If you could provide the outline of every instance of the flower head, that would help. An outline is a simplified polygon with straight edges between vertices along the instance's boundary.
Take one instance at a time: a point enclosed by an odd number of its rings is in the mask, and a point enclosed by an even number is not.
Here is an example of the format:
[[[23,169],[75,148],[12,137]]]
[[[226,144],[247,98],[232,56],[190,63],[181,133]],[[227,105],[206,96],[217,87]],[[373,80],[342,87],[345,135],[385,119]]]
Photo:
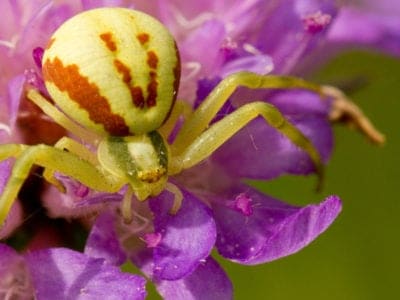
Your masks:
[[[24,293],[41,298],[50,295],[61,299],[84,294],[89,298],[111,294],[120,298],[142,299],[145,295],[143,277],[121,273],[116,267],[129,260],[156,285],[158,291],[165,299],[200,299],[205,290],[209,299],[228,299],[232,297],[232,286],[227,275],[210,254],[214,247],[222,257],[241,264],[252,265],[264,263],[295,253],[307,245],[330,226],[342,209],[338,196],[329,196],[319,204],[297,207],[268,196],[243,183],[242,179],[272,179],[284,174],[307,175],[317,171],[307,152],[262,120],[255,119],[201,163],[169,178],[168,188],[143,203],[134,198],[129,207],[133,215],[130,223],[122,216],[120,203],[126,193],[126,187],[115,193],[106,193],[93,190],[64,174],[55,173],[54,181],[65,193],[51,187],[41,195],[50,217],[80,218],[90,232],[83,253],[63,248],[51,248],[20,255],[5,245],[0,245],[1,258],[10,257],[9,264],[0,270],[12,278],[1,286],[0,292],[14,291],[12,277],[22,273]],[[203,1],[196,4],[177,0],[152,2],[107,0],[101,1],[50,1],[38,0],[24,6],[21,1],[5,1],[0,4],[1,11],[9,11],[7,26],[0,26],[0,64],[6,72],[0,76],[0,103],[7,113],[0,116],[1,142],[20,141],[26,143],[53,142],[67,133],[58,128],[48,133],[46,124],[56,127],[45,115],[26,105],[25,96],[27,85],[47,95],[41,72],[42,51],[53,31],[68,18],[81,11],[103,6],[121,6],[142,10],[160,20],[174,34],[181,57],[182,73],[178,99],[184,99],[187,106],[196,108],[225,77],[240,71],[249,71],[259,74],[289,74],[298,67],[302,59],[316,51],[321,43],[334,40],[345,8],[339,7],[332,1],[278,1],[267,3],[261,0],[247,1]],[[256,99],[272,105],[311,142],[325,163],[330,157],[333,146],[332,128],[329,119],[334,100],[327,100],[310,91],[289,89],[273,90],[240,88],[232,95],[213,120],[212,124],[246,104]],[[9,235],[22,221],[16,203],[8,218],[7,226],[0,229],[1,238]],[[0,164],[0,191],[3,191],[11,171],[10,160]],[[175,214],[171,213],[177,193],[184,199]],[[183,120],[178,119],[177,125],[167,139],[173,142]],[[20,125],[24,117],[32,125],[24,130]],[[50,279],[42,272],[43,266],[53,275]],[[89,151],[97,151],[88,145]]]

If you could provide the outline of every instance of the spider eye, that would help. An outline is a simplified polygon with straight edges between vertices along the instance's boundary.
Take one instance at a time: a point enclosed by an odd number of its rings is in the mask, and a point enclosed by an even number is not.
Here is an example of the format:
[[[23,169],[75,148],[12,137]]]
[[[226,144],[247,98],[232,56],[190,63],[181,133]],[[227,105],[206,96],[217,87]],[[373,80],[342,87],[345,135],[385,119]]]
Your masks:
[[[51,38],[43,55],[43,75],[48,92],[59,107],[73,119],[85,127],[102,135],[125,136],[150,132],[160,127],[167,117],[175,101],[179,80],[179,57],[175,42],[172,36],[160,22],[148,15],[137,11],[121,8],[99,8],[78,14],[61,25]]]

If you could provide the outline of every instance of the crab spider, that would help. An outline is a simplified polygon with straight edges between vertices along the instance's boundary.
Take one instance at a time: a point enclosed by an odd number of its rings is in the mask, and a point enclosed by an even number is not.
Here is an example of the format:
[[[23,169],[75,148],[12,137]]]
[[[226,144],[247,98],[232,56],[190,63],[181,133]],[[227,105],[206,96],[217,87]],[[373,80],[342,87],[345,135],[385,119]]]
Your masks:
[[[127,186],[121,205],[122,215],[128,223],[132,217],[131,202],[133,197],[140,201],[159,194],[166,188],[176,196],[171,213],[179,209],[182,195],[177,187],[168,182],[168,177],[190,168],[210,156],[213,152],[254,118],[261,116],[270,125],[307,153],[314,164],[317,174],[322,175],[322,164],[320,155],[312,143],[273,106],[267,103],[258,101],[245,104],[215,123],[210,123],[231,94],[240,86],[252,89],[267,88],[289,89],[301,88],[320,93],[320,87],[297,78],[262,75],[246,72],[235,73],[222,80],[195,111],[188,114],[174,141],[170,145],[166,140],[184,108],[183,102],[175,101],[179,80],[179,58],[174,40],[169,33],[160,23],[149,16],[136,11],[119,8],[101,8],[82,13],[65,22],[52,36],[43,56],[43,75],[47,89],[55,104],[51,103],[35,89],[30,89],[26,96],[44,111],[43,112],[77,138],[63,137],[53,146],[43,145],[4,144],[0,146],[0,161],[12,157],[15,161],[10,177],[0,197],[0,225],[4,222],[12,204],[33,165],[44,166],[44,178],[64,192],[64,186],[53,176],[56,171],[66,175],[97,191],[115,193]]]

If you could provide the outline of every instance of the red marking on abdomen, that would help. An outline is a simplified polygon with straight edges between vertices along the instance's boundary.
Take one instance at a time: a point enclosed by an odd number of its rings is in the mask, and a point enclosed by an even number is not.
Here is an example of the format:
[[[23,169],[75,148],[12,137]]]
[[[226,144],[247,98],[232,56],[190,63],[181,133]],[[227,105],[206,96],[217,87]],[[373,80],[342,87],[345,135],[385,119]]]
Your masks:
[[[142,88],[138,86],[129,86],[130,90],[131,96],[135,106],[139,108],[143,108],[145,104]]]
[[[99,35],[99,36],[103,41],[108,49],[113,52],[117,50],[117,47],[115,41],[113,40],[113,36],[111,32],[107,32]]]
[[[136,34],[138,35],[136,36],[138,40],[141,44],[141,45],[145,45],[149,40],[150,37],[149,34],[145,33],[138,33],[140,34]]]
[[[143,108],[145,103],[143,93],[141,87],[132,85],[131,81],[132,81],[131,71],[129,67],[124,64],[124,63],[117,59],[114,59],[114,65],[116,66],[117,70],[122,76],[123,82],[126,84],[130,91],[132,100],[134,105],[139,108]]]
[[[125,84],[126,84],[130,85],[131,83],[132,78],[131,76],[129,67],[128,67],[118,59],[114,59],[114,64],[120,74],[122,74],[122,78]]]
[[[147,63],[150,68],[155,69],[157,68],[158,64],[158,58],[155,52],[153,51],[148,51],[147,54]]]
[[[157,73],[153,71],[152,71],[149,73],[150,77],[150,81],[148,84],[147,89],[148,95],[146,101],[146,103],[148,107],[152,107],[156,105],[157,95],[157,89],[158,85],[157,78]]]
[[[158,58],[155,52],[151,50],[147,52],[147,62],[148,66],[152,69],[149,73],[150,80],[147,87],[148,96],[146,100],[146,103],[148,107],[152,107],[156,105],[157,95],[157,89],[158,85],[157,76],[157,72],[153,70],[156,70],[158,66]]]
[[[79,71],[79,67],[75,64],[64,66],[61,60],[57,56],[51,62],[48,58],[43,65],[43,74],[45,81],[53,82],[59,90],[67,92],[71,100],[79,104],[80,108],[87,111],[91,120],[97,124],[102,124],[107,132],[116,136],[125,136],[129,135],[129,129],[122,117],[112,112],[108,99],[104,97],[100,94],[99,89],[95,83],[91,83],[87,77],[81,75]]]

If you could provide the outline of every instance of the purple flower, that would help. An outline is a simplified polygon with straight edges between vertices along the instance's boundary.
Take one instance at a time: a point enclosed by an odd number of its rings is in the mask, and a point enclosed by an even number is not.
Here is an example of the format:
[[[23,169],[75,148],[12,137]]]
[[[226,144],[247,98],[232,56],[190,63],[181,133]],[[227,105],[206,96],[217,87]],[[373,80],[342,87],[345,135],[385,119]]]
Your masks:
[[[144,299],[146,295],[144,278],[134,275],[121,272],[117,267],[107,264],[104,259],[92,258],[84,254],[66,248],[56,248],[34,251],[21,255],[11,248],[4,244],[0,244],[0,275],[2,279],[0,283],[0,296],[4,299],[77,299]]]
[[[271,179],[286,174],[307,175],[317,171],[309,155],[263,121],[256,119],[236,134],[202,163],[168,179],[182,192],[183,202],[176,214],[169,213],[175,196],[166,190],[145,202],[133,201],[133,221],[126,225],[120,213],[120,203],[125,190],[112,194],[97,192],[61,174],[55,174],[67,190],[64,195],[51,186],[42,196],[49,217],[81,218],[90,231],[83,254],[65,248],[51,248],[20,255],[5,245],[0,245],[0,258],[8,263],[0,271],[12,278],[22,273],[24,291],[39,298],[53,297],[61,299],[85,295],[87,299],[104,298],[145,298],[144,281],[141,277],[122,273],[116,268],[128,260],[140,269],[156,286],[159,293],[166,299],[201,299],[207,290],[207,299],[231,299],[233,292],[229,278],[210,254],[214,247],[223,258],[245,265],[261,264],[295,253],[307,245],[330,226],[342,209],[338,196],[328,196],[320,203],[298,208],[261,193],[245,183],[241,179]],[[341,7],[333,0],[321,1],[303,0],[281,1],[210,1],[192,2],[175,0],[145,1],[92,0],[56,1],[35,0],[28,3],[21,1],[2,1],[0,10],[9,12],[0,22],[0,65],[6,72],[0,76],[0,142],[52,143],[66,133],[55,128],[49,132],[51,121],[25,102],[25,85],[32,86],[46,94],[41,75],[42,50],[53,31],[68,18],[83,10],[104,6],[121,6],[143,10],[162,21],[175,36],[182,60],[182,75],[178,98],[196,108],[222,79],[237,71],[249,71],[261,74],[292,74],[305,58],[318,51],[323,43],[341,44],[345,41],[373,45],[384,41],[383,49],[395,53],[399,38],[396,34],[396,22],[389,18],[384,22],[351,7]],[[329,159],[333,146],[332,128],[329,118],[335,107],[335,99],[322,99],[317,94],[302,90],[252,90],[241,88],[227,102],[213,121],[217,121],[244,104],[257,100],[272,104],[311,141],[325,164]],[[347,22],[358,22],[354,14],[372,21],[377,31],[373,37],[367,36],[354,40],[349,29],[345,36],[342,27]],[[23,218],[16,203],[0,233],[0,237],[9,236]],[[0,192],[10,176],[10,161],[0,164]],[[11,291],[14,287],[6,286],[0,290]]]

